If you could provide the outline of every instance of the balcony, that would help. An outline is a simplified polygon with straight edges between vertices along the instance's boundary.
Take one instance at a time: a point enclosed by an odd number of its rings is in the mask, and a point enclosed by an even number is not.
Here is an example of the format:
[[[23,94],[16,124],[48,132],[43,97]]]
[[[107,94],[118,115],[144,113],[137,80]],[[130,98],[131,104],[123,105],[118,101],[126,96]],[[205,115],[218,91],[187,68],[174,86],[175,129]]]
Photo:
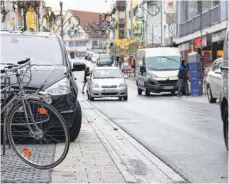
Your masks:
[[[189,34],[193,33],[201,29],[201,19],[202,21],[202,28],[206,28],[216,24],[220,22],[220,6],[218,5],[202,13],[202,17],[201,15],[198,15],[180,24],[179,27],[180,32],[179,37],[185,36]]]
[[[126,0],[118,0],[116,3],[116,7],[118,11],[124,11],[126,8]]]

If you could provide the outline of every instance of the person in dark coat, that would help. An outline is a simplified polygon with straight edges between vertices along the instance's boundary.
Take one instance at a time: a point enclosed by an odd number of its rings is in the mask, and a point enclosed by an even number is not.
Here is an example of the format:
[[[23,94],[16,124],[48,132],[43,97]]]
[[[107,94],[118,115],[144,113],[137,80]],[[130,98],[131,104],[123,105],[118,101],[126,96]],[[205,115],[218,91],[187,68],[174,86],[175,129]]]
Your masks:
[[[88,67],[87,66],[84,72],[84,82],[82,90],[83,95],[84,93],[84,89],[87,83],[87,78],[90,74],[90,68]]]
[[[182,91],[185,91],[186,90],[187,76],[187,66],[185,64],[185,60],[182,60],[179,70],[178,77],[179,78],[178,85],[178,95],[179,97],[182,96]]]

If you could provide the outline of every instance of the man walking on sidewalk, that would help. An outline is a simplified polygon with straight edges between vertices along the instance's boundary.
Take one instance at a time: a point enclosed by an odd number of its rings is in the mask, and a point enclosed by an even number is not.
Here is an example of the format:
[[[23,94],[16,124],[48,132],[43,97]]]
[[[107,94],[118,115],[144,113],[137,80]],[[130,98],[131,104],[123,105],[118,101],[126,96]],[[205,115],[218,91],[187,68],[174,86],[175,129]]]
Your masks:
[[[87,76],[91,75],[90,74],[90,68],[88,67],[86,67],[84,74],[84,84],[82,90],[83,95],[84,93],[84,89],[87,83]]]

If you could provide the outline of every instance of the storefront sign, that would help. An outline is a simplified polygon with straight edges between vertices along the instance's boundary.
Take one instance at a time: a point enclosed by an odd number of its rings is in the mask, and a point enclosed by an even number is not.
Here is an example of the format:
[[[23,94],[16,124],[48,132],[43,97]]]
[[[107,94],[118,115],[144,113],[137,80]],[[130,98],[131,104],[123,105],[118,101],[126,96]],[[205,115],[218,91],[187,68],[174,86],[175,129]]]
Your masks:
[[[212,39],[212,43],[220,41],[223,41],[225,38],[226,34],[226,30],[223,30],[223,31],[215,33],[216,34],[212,34],[212,38],[210,39]]]
[[[190,48],[190,42],[185,42],[187,43],[184,43],[178,46],[180,51],[183,51],[191,49]]]
[[[203,47],[207,46],[207,40],[206,36],[201,37],[203,38],[199,37],[193,40],[193,44],[195,48],[197,48],[201,47],[201,43],[202,41],[202,45]]]

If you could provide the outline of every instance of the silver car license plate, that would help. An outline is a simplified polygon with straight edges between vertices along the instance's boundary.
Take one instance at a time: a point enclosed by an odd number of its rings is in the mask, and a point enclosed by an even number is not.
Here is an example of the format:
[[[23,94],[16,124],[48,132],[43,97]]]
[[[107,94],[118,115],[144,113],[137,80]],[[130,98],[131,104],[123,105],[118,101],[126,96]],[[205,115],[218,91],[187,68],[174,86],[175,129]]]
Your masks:
[[[164,86],[163,89],[174,89],[174,86]]]
[[[112,89],[104,89],[103,92],[105,93],[114,92],[114,90]]]

